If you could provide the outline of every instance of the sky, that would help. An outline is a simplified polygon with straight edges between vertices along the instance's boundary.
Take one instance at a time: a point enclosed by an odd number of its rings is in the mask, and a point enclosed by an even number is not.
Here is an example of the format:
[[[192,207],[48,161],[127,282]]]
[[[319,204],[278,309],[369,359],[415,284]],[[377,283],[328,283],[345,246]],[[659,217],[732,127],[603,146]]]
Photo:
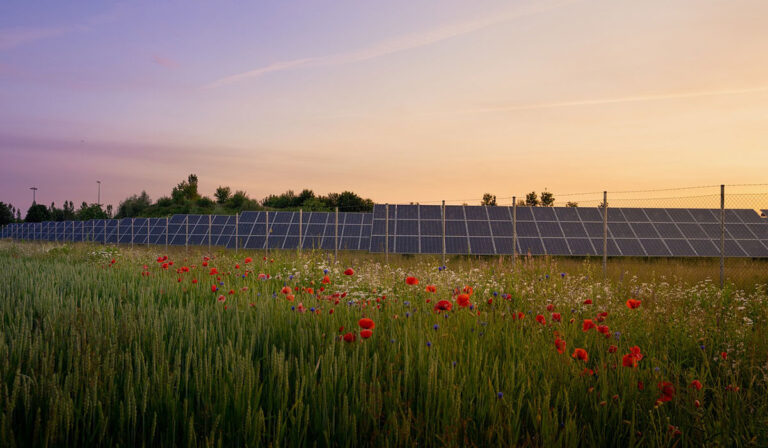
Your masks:
[[[533,190],[560,193],[668,188],[697,185],[768,183],[768,2],[761,0],[622,0],[380,1],[71,1],[6,0],[0,3],[0,200],[26,210],[36,185],[38,203],[97,202],[97,180],[102,181],[102,202],[116,205],[127,196],[146,190],[153,199],[169,194],[172,187],[192,173],[199,175],[201,192],[210,196],[219,184],[246,191],[253,198],[307,187],[320,194],[350,190],[381,203],[476,202],[487,192],[506,198]]]

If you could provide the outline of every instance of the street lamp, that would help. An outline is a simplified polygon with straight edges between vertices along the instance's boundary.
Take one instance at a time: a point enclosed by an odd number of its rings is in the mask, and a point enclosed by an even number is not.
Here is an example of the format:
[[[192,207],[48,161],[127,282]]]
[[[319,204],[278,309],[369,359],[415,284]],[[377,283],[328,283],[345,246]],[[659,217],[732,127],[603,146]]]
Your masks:
[[[100,191],[101,181],[99,180],[97,180],[98,188],[97,205],[101,206],[100,201]]]
[[[39,189],[36,187],[30,187],[30,191],[31,189],[33,192],[33,203],[31,204],[35,205],[36,201],[36,191]]]

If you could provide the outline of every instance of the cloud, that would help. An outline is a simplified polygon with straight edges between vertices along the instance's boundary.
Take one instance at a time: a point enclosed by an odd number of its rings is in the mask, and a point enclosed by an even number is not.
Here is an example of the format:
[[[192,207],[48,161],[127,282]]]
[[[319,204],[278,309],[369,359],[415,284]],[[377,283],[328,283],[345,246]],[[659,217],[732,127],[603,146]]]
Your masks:
[[[84,19],[82,23],[68,26],[50,27],[17,27],[4,29],[0,30],[0,51],[5,50],[9,50],[23,45],[50,38],[56,37],[77,31],[85,31],[89,29],[93,26],[106,24],[115,21],[123,14],[124,8],[124,4],[117,4],[115,7],[103,13]]]
[[[153,62],[164,67],[169,68],[174,68],[178,67],[178,65],[177,61],[173,60],[172,59],[156,55],[152,57]]]
[[[487,107],[465,110],[464,113],[510,112],[515,111],[543,109],[551,109],[571,107],[601,105],[665,100],[722,96],[764,92],[768,92],[768,85],[748,88],[712,90],[687,92],[679,92],[620,97],[591,99],[542,103],[517,104]]]
[[[410,34],[389,40],[355,51],[322,56],[280,61],[248,71],[224,77],[210,83],[205,87],[214,88],[242,81],[248,79],[255,79],[265,74],[291,69],[308,67],[337,65],[363,61],[417,48],[426,46],[519,18],[553,9],[575,1],[573,0],[561,0],[537,4],[533,6],[490,15],[470,21],[446,25],[424,32]]]

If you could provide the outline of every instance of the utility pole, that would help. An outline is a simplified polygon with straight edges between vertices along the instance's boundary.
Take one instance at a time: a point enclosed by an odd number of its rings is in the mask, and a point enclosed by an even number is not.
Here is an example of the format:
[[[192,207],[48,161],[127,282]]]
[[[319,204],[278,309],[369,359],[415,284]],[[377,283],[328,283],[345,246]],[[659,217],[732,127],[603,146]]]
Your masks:
[[[100,199],[100,191],[101,181],[99,180],[97,180],[98,187],[97,204],[97,205],[101,206]]]
[[[31,204],[35,205],[36,201],[36,191],[39,189],[36,187],[32,187],[29,189],[33,191],[33,203]]]

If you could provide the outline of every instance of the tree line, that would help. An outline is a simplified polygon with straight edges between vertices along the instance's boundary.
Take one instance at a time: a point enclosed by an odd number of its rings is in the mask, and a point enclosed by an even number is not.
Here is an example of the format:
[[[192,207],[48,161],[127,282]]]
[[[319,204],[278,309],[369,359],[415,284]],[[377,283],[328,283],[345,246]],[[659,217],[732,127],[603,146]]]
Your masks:
[[[526,195],[525,199],[520,198],[517,202],[517,206],[538,207],[553,207],[555,200],[554,194],[546,190],[545,190],[538,195],[536,191],[532,191]],[[490,193],[485,193],[482,198],[480,204],[484,206],[497,206],[496,196]],[[578,203],[570,201],[565,204],[566,207],[578,207]]]
[[[103,208],[101,204],[89,204],[85,202],[76,210],[72,201],[65,201],[63,207],[59,208],[52,202],[49,206],[33,203],[22,220],[21,210],[0,201],[0,225],[17,222],[69,221],[80,220],[141,217],[162,217],[178,214],[213,214],[232,215],[243,211],[264,210],[284,210],[333,211],[336,207],[345,212],[371,212],[374,204],[371,199],[365,199],[350,191],[325,195],[316,195],[311,189],[304,189],[297,196],[292,189],[278,195],[272,194],[260,201],[249,197],[245,191],[239,190],[234,191],[228,186],[220,186],[216,189],[212,198],[202,195],[198,188],[198,176],[192,174],[172,188],[170,195],[161,197],[153,202],[145,190],[121,201],[114,214],[111,204]]]

